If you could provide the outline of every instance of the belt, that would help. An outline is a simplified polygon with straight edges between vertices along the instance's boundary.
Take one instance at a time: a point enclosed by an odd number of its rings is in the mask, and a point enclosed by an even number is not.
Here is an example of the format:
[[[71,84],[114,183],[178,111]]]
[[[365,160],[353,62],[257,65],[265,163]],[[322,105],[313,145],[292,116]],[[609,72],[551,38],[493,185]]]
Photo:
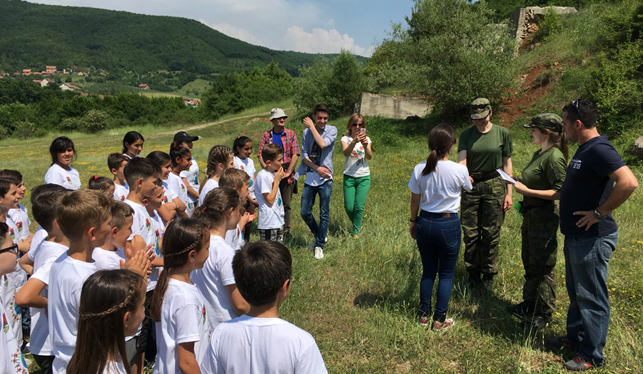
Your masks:
[[[475,183],[489,180],[499,176],[499,174],[497,170],[493,170],[495,171],[483,172],[476,172],[470,173],[470,175],[473,179]]]
[[[429,212],[422,210],[420,214],[421,217],[430,218],[448,218],[457,216],[457,213],[437,213]]]

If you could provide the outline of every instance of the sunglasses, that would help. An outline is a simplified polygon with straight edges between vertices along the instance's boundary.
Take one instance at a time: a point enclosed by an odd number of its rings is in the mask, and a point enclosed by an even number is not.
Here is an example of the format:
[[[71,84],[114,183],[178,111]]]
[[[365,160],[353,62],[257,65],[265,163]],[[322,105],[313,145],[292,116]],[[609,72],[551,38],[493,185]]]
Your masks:
[[[356,123],[352,124],[352,127],[365,127],[365,124],[363,123]]]
[[[16,244],[12,244],[11,246],[6,248],[0,249],[0,254],[4,253],[5,252],[11,252],[17,255],[19,250],[18,249],[18,245]]]
[[[584,119],[583,119],[579,109],[579,100],[581,99],[577,99],[571,103],[577,113],[579,118],[581,121],[581,122],[585,123]]]

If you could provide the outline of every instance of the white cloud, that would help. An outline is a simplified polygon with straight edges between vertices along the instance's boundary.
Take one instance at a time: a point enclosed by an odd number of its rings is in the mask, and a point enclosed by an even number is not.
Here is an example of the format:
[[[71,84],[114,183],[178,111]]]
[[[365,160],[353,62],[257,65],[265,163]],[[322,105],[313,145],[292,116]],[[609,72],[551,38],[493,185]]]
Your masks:
[[[301,52],[316,53],[338,53],[343,49],[358,55],[366,55],[366,53],[372,54],[373,47],[367,49],[355,44],[354,39],[347,34],[342,34],[335,29],[326,30],[319,28],[313,28],[312,32],[306,32],[302,27],[296,26],[288,27],[284,40],[286,45],[293,50]]]
[[[236,27],[228,23],[211,24],[201,19],[200,22],[226,35],[249,43],[257,45],[263,45],[262,41],[254,35],[249,31],[245,29]]]

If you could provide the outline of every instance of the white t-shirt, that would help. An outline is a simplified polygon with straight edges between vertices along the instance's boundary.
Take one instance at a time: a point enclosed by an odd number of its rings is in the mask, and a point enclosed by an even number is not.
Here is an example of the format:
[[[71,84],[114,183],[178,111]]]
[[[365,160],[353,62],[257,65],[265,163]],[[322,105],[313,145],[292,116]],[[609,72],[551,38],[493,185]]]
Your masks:
[[[370,171],[369,167],[365,158],[365,149],[361,142],[358,142],[354,147],[350,155],[346,157],[344,169],[344,174],[352,177],[357,178],[366,176],[370,175]],[[353,137],[344,135],[341,139],[341,142],[352,143]],[[368,144],[372,143],[371,139],[367,135],[366,139]]]
[[[114,194],[114,199],[117,201],[124,201],[126,200],[129,193],[129,187],[126,181],[124,185],[120,185],[116,183],[114,183],[115,187]]]
[[[128,241],[132,240],[135,235],[141,235],[145,241],[147,245],[156,245],[156,235],[151,217],[144,206],[127,199],[124,201],[134,209],[132,228],[132,233],[128,239]],[[147,291],[153,290],[156,286],[158,278],[158,268],[152,268],[152,273],[149,275],[147,285]]]
[[[48,320],[55,358],[52,365],[53,373],[64,373],[74,353],[77,337],[77,327],[81,292],[84,281],[91,275],[96,272],[95,264],[76,260],[64,253],[52,264],[50,275],[48,306]]]
[[[457,213],[460,206],[461,194],[461,187],[470,192],[472,187],[466,166],[450,161],[438,161],[437,165],[435,170],[427,175],[422,176],[422,172],[427,162],[423,162],[415,166],[410,180],[408,186],[412,193],[421,195],[420,209],[432,213]]]
[[[231,299],[226,286],[236,284],[233,273],[232,266],[232,260],[235,254],[235,250],[225,242],[224,238],[211,234],[209,250],[209,256],[205,263],[203,268],[192,271],[191,278],[205,299],[208,312],[208,316],[211,331],[220,323],[229,320],[238,316],[234,309]]]
[[[18,342],[16,338],[13,334],[13,330],[7,327],[6,328],[4,322],[1,330],[0,328],[0,373],[15,374],[29,374],[27,366],[20,349],[22,341]],[[4,321],[10,318],[0,302],[0,321]]]
[[[207,197],[207,193],[214,189],[218,187],[219,185],[218,181],[216,181],[212,179],[208,179],[206,183],[205,183],[201,192],[200,193],[199,202],[199,206],[203,205],[203,200],[204,202],[206,195]]]
[[[17,229],[17,237],[21,240],[27,239],[30,235],[29,228],[31,222],[28,216],[27,208],[20,204],[18,209],[11,209],[8,211],[8,215],[13,221],[16,225]]]
[[[194,190],[198,192],[200,187],[199,178],[199,167],[195,159],[193,158],[191,159],[192,163],[189,169],[181,172],[180,175],[181,178],[186,178],[189,184]],[[195,198],[190,197],[195,205],[198,199],[193,199]]]
[[[177,351],[177,345],[184,343],[195,342],[194,353],[197,362],[202,362],[210,335],[210,331],[207,320],[208,316],[205,300],[195,285],[170,278],[163,300],[161,312],[161,321],[155,324],[156,328],[157,357],[153,372],[155,374],[172,374],[181,372],[178,364]]]
[[[5,311],[10,318],[7,319],[8,325],[13,329],[13,335],[16,340],[17,344],[21,345],[23,336],[22,331],[22,317],[21,308],[15,302],[15,294],[24,284],[27,278],[25,272],[19,267],[17,257],[14,268],[10,273],[2,275],[2,284],[0,284],[0,300],[3,304]],[[9,229],[9,234],[14,244],[19,244],[21,241],[17,226],[9,216],[7,216],[6,223]]]
[[[27,254],[31,261],[35,261],[36,256],[39,250],[41,244],[47,239],[48,233],[43,228],[39,226],[34,235],[31,242],[29,251]]]
[[[248,191],[250,195],[253,199],[256,199],[255,190],[255,177],[256,169],[253,160],[249,157],[243,160],[236,156],[234,156],[234,164],[236,169],[240,169],[246,172],[250,178]]]
[[[54,262],[68,250],[68,247],[61,244],[49,241],[45,241],[41,245],[37,256],[34,262],[32,278],[37,279],[47,286],[41,291],[40,295],[44,297],[48,297],[48,287],[50,279],[51,269]],[[35,355],[49,356],[53,355],[53,351],[51,339],[49,332],[48,318],[45,312],[44,308],[36,308],[30,307],[31,319],[31,332],[29,346],[30,351]]]
[[[237,373],[252,374],[275,373],[293,373],[321,374],[327,372],[322,356],[312,335],[300,328],[280,318],[256,318],[245,315],[238,318],[220,324],[213,333],[204,360],[201,365],[201,370],[203,374],[224,373],[232,374]]]
[[[97,246],[93,251],[92,256],[97,270],[111,270],[120,269],[120,260],[126,261],[126,257],[123,249],[119,248],[116,248],[116,251],[106,250]]]
[[[168,178],[168,183],[169,187],[174,195],[180,199],[186,206],[186,215],[191,216],[194,209],[194,204],[188,195],[187,188],[183,180],[180,176],[175,174],[171,172]]]
[[[45,184],[56,184],[61,186],[69,190],[79,190],[81,187],[81,183],[78,171],[75,169],[70,167],[70,170],[63,169],[59,164],[53,164],[48,170],[44,178]]]
[[[125,368],[122,362],[108,361],[102,373],[103,374],[129,374],[125,369]]]
[[[256,197],[259,204],[259,212],[258,229],[275,229],[282,228],[284,224],[284,208],[280,190],[277,187],[277,193],[272,205],[268,205],[263,194],[266,193],[270,194],[273,188],[274,183],[274,174],[263,168],[257,175],[256,180],[256,188],[258,193]]]
[[[238,223],[236,229],[231,230],[227,230],[226,233],[225,242],[229,245],[236,251],[241,249],[245,243],[243,232]]]

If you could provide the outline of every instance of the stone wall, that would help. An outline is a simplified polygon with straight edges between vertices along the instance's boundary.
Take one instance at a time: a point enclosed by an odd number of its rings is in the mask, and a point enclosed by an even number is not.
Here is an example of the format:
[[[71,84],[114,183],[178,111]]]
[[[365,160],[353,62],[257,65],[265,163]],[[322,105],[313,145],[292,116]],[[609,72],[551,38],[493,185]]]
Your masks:
[[[513,27],[513,35],[516,39],[518,45],[521,45],[527,34],[534,31],[534,24],[537,27],[539,21],[543,19],[548,7],[527,7],[514,10],[510,15],[510,22]],[[577,10],[572,7],[562,7],[552,6],[553,10],[560,15],[565,15],[576,14]]]
[[[431,105],[426,101],[421,99],[400,97],[380,94],[362,93],[360,101],[357,104],[356,112],[364,116],[379,116],[397,119],[405,119],[414,116],[423,117],[431,112]]]

